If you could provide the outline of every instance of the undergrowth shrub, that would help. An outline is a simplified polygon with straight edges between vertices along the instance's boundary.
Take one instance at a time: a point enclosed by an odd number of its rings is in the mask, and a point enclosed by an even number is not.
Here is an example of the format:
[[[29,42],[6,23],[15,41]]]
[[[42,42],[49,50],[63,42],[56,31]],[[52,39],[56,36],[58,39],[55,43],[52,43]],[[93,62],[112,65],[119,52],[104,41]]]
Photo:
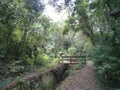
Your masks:
[[[95,64],[95,66],[98,76],[103,84],[108,85],[108,87],[115,88],[120,88],[120,61],[119,57],[117,57],[112,54],[113,48],[112,48],[108,45],[109,46],[105,45],[99,45],[95,47],[91,54],[94,60],[93,60]]]

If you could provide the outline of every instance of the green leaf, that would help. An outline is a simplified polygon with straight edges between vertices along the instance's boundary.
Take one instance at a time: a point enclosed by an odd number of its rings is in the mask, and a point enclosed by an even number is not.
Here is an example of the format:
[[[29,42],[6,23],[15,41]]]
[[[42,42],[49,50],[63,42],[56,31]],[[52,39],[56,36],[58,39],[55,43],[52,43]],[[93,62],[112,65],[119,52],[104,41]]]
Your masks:
[[[20,83],[25,81],[25,78],[21,77],[22,76],[17,76],[15,80],[19,83],[20,81]]]

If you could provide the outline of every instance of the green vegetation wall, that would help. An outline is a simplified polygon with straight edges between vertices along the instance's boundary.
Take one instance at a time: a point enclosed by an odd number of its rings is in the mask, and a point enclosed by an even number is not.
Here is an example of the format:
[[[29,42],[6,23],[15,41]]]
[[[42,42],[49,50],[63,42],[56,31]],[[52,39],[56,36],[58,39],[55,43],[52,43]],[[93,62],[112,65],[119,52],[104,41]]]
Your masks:
[[[119,4],[120,6],[120,1],[116,0],[97,0],[93,1],[83,0],[76,0],[75,9],[74,8],[75,12],[73,14],[74,18],[73,16],[74,23],[77,19],[79,22],[77,26],[77,27],[81,27],[78,29],[81,30],[91,41],[94,47],[93,48],[91,55],[95,61],[96,69],[97,70],[100,77],[101,79],[102,77],[103,83],[110,84],[110,87],[114,87],[120,88],[120,67],[120,46],[120,9]]]

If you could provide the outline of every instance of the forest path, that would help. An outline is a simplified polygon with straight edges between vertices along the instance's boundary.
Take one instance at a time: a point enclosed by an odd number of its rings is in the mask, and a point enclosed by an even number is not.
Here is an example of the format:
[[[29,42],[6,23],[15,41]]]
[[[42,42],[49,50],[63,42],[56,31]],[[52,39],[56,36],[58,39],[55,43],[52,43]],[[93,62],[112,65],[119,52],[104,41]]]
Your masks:
[[[92,61],[87,61],[83,68],[81,69],[73,76],[64,81],[57,89],[58,90],[100,90],[99,87],[99,86],[96,79],[95,75],[95,71],[94,70]]]

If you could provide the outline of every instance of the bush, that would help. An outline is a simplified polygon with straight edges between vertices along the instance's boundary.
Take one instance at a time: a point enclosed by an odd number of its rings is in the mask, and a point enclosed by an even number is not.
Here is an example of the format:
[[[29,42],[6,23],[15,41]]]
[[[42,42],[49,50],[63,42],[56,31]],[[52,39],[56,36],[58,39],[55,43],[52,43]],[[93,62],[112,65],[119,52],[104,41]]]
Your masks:
[[[68,49],[68,53],[71,55],[75,54],[77,50],[75,47],[71,47],[69,48]]]

